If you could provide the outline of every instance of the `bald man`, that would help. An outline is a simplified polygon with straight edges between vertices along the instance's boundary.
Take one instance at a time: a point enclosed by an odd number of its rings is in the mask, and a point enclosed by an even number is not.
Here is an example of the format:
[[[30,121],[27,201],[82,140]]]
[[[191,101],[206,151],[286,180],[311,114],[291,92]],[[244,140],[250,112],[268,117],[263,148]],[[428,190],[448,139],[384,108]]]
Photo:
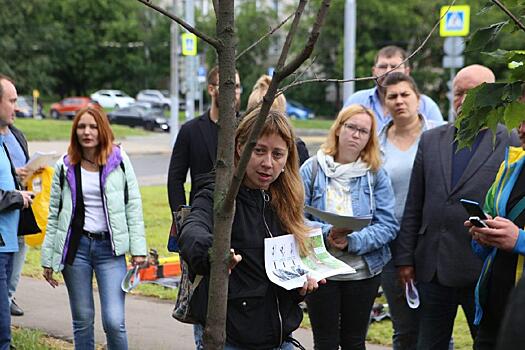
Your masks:
[[[407,284],[411,280],[416,281],[420,299],[419,314],[420,319],[417,349],[421,350],[448,349],[458,305],[463,307],[473,339],[477,333],[474,324],[474,288],[483,263],[471,250],[471,236],[463,224],[468,216],[458,200],[464,198],[482,203],[504,157],[505,150],[510,143],[519,144],[515,133],[512,141],[504,125],[498,125],[494,145],[492,130],[481,130],[471,147],[457,151],[456,129],[452,123],[429,130],[422,134],[413,167],[405,209],[398,239],[397,249],[394,253],[394,261],[402,281]],[[467,91],[485,82],[495,82],[495,77],[491,70],[481,65],[471,65],[460,70],[454,80],[454,110],[460,111]]]

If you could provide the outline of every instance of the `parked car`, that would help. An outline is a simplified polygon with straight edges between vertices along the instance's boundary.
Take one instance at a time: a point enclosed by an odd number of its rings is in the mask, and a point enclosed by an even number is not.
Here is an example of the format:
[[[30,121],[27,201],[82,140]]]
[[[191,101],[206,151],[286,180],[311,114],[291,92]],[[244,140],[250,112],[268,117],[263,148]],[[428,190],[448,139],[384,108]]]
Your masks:
[[[119,90],[99,90],[94,93],[90,95],[91,99],[99,103],[102,107],[107,108],[121,108],[126,107],[134,103],[136,100],[125,93]]]
[[[171,108],[171,102],[170,95],[169,91],[165,90],[156,90],[149,89],[145,90],[141,90],[136,96],[136,100],[142,102],[149,102],[157,106],[167,110]],[[185,102],[183,98],[179,97],[179,110],[185,110]]]
[[[99,106],[95,101],[88,97],[68,97],[56,103],[53,103],[50,108],[50,114],[53,119],[58,119],[62,116],[66,116],[67,118],[72,119],[79,110],[91,104],[95,104]]]
[[[33,118],[33,101],[32,97],[26,96],[18,96],[17,101],[16,117],[23,118]],[[38,104],[37,112],[36,114],[37,118],[45,118],[42,108],[42,104]]]
[[[152,131],[156,129],[159,129],[163,131],[169,132],[169,127],[168,120],[164,117],[164,113],[163,109],[154,107],[151,103],[143,102],[138,102],[130,106],[123,108],[117,109],[109,113],[108,116],[110,123],[115,124],[127,125],[132,127],[139,126],[143,127],[144,129]]]
[[[295,119],[305,120],[308,119],[313,119],[315,116],[314,111],[309,108],[306,107],[300,103],[295,101],[289,100],[287,100],[286,111],[287,114],[290,118]]]

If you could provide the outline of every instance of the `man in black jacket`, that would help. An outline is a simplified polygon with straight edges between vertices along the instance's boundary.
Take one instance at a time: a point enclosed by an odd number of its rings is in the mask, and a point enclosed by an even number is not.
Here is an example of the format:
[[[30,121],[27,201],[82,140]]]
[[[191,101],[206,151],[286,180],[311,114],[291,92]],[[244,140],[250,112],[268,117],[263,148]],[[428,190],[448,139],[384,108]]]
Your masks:
[[[167,184],[169,201],[171,211],[175,212],[179,206],[187,204],[184,186],[186,179],[188,170],[190,171],[191,183],[191,188],[189,200],[190,205],[195,194],[195,180],[199,175],[208,173],[213,169],[216,160],[218,139],[218,128],[217,124],[219,116],[218,100],[219,94],[219,72],[218,67],[214,67],[209,73],[207,79],[207,90],[211,98],[211,108],[199,117],[185,123],[181,128],[178,134],[172,153],[169,167]],[[241,88],[239,76],[237,72],[236,77],[236,110],[239,112]]]

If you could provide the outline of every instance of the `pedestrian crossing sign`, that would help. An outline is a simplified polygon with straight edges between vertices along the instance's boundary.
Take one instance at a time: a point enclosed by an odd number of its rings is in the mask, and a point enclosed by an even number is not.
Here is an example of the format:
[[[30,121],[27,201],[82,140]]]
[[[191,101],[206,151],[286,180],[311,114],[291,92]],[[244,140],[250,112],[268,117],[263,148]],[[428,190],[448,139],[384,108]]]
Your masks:
[[[470,20],[470,5],[457,5],[455,6],[445,6],[441,7],[440,16],[440,36],[444,37],[459,36],[465,36],[469,34]]]
[[[182,52],[183,56],[196,56],[197,54],[197,36],[191,33],[184,33],[181,35],[182,45]]]

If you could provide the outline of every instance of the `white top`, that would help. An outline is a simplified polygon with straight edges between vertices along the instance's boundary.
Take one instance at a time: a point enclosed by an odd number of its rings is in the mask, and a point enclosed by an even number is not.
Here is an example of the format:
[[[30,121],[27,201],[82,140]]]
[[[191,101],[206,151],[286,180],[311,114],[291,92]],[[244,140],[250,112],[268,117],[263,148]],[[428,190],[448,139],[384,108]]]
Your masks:
[[[101,194],[99,172],[90,172],[81,167],[82,192],[85,209],[85,219],[83,229],[92,233],[107,232],[108,228],[104,211]]]

